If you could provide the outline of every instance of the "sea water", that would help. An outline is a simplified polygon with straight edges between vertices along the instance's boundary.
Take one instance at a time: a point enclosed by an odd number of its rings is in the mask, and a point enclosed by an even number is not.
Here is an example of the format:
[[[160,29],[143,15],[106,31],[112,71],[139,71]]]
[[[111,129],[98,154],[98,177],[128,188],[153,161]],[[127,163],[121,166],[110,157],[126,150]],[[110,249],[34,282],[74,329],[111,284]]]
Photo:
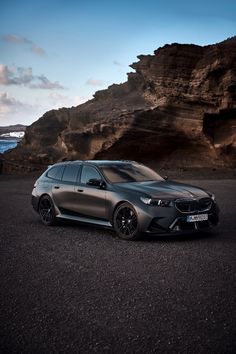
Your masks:
[[[8,139],[4,140],[6,139],[0,139],[0,153],[4,153],[6,151],[15,147],[16,147],[17,143],[17,140],[13,139],[7,140]]]

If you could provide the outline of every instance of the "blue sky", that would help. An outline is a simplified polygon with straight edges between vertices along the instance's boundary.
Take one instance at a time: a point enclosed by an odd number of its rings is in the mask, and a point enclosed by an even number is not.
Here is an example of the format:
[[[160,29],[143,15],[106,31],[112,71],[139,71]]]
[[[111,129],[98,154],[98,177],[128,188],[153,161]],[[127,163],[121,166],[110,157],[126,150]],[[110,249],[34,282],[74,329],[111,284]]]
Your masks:
[[[0,5],[0,125],[17,124],[15,123],[29,124],[36,120],[46,111],[54,108],[75,106],[91,98],[96,91],[105,88],[114,83],[120,83],[126,81],[128,72],[133,71],[128,65],[137,60],[136,56],[140,54],[152,54],[154,50],[167,43],[193,43],[203,45],[215,43],[223,40],[236,34],[236,0],[217,1],[209,0],[195,2],[182,0],[175,1],[167,0],[163,1],[153,0],[140,1],[130,0],[109,1],[105,0],[46,0],[1,0]]]

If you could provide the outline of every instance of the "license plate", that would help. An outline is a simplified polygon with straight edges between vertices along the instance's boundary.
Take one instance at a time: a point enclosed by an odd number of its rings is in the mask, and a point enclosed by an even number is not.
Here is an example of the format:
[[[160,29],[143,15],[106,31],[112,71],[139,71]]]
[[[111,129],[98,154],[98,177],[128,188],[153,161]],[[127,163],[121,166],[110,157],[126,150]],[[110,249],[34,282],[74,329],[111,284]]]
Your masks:
[[[188,215],[187,218],[187,222],[193,222],[204,221],[208,220],[208,214],[201,214],[197,215]]]

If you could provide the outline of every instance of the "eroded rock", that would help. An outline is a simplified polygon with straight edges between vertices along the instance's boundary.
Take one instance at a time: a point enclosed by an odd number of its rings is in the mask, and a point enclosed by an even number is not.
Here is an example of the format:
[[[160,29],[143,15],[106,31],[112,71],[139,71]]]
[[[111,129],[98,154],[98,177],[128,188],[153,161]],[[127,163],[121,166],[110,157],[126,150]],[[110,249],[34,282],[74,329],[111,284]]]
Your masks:
[[[236,166],[236,36],[215,45],[203,46],[177,44],[167,45],[155,51],[153,55],[142,55],[138,57],[139,61],[130,66],[137,71],[128,74],[128,81],[119,85],[111,85],[108,89],[96,92],[93,99],[79,106],[50,111],[26,129],[25,137],[20,145],[16,149],[5,155],[6,159],[21,163],[41,165],[67,159],[119,158],[146,161],[154,161],[161,166],[175,167],[180,166]]]

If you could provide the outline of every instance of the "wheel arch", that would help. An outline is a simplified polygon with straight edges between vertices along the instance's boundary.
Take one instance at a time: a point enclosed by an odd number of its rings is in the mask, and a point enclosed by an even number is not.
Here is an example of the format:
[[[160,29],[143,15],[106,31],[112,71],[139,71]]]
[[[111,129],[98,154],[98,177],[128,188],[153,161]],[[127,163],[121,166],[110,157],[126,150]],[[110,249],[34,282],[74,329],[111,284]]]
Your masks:
[[[129,201],[125,200],[122,200],[117,203],[113,213],[113,219],[114,221],[112,225],[118,236],[123,239],[130,240],[136,240],[140,238],[141,236],[141,232],[139,224],[138,215],[135,205]],[[120,206],[122,210],[122,206],[123,204],[125,209],[126,208],[133,211],[134,212],[127,217],[127,215],[122,217],[124,220],[117,222],[116,214],[120,213],[119,212],[119,208]],[[133,216],[135,213],[135,218],[133,221]]]
[[[38,201],[37,210],[39,209],[40,202],[42,198],[46,196],[50,198],[52,200],[53,204],[54,204],[54,203],[51,197],[48,193],[44,193],[39,197]]]
[[[136,210],[135,206],[129,201],[124,199],[124,200],[119,201],[115,206],[113,209],[111,220],[112,225],[113,225],[113,221],[115,212],[120,205],[127,203],[129,204]]]

